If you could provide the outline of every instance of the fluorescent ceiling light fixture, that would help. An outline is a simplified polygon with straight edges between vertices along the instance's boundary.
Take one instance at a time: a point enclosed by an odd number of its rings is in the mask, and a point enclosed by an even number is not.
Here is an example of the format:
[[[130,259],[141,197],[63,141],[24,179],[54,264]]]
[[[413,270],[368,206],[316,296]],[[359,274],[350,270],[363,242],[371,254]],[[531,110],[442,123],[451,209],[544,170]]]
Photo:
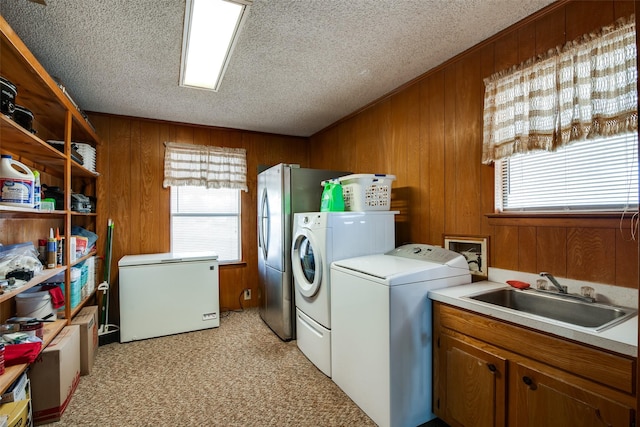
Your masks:
[[[217,91],[226,68],[242,24],[247,14],[252,1],[244,0],[187,0],[184,27],[180,85]]]

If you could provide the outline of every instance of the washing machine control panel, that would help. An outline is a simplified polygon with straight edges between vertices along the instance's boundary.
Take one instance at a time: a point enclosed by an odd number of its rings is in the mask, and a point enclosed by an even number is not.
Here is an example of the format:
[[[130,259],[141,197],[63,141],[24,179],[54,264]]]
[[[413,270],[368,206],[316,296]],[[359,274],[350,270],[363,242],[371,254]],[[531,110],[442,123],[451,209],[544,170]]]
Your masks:
[[[313,229],[326,227],[327,222],[326,218],[319,214],[315,213],[309,213],[299,214],[297,213],[295,214],[298,224],[303,227]]]
[[[420,260],[442,264],[446,264],[462,256],[455,252],[440,247],[424,244],[408,244],[406,245],[400,246],[386,253],[386,255],[396,256],[413,259]]]

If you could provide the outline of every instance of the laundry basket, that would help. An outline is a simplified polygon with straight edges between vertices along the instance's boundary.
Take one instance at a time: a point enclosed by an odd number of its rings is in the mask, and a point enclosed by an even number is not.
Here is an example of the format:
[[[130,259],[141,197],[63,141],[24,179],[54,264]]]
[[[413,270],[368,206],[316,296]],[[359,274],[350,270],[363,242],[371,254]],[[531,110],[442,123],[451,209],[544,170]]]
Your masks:
[[[342,186],[345,211],[379,211],[390,210],[391,189],[392,183],[396,178],[394,175],[376,174],[354,174],[337,178]]]

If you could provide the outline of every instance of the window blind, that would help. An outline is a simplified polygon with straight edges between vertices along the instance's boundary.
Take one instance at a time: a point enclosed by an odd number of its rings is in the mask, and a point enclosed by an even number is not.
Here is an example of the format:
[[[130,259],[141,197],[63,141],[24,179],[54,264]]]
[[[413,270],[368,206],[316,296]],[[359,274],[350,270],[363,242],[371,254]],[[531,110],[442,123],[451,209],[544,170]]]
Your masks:
[[[240,190],[226,189],[208,189],[203,187],[187,186],[180,186],[171,188],[171,243],[173,252],[213,251],[217,253],[220,261],[236,261],[241,260]]]
[[[561,148],[554,152],[539,151],[526,154],[517,154],[496,163],[496,205],[497,211],[538,211],[621,210],[638,207],[638,174],[637,133],[619,136],[578,142]]]

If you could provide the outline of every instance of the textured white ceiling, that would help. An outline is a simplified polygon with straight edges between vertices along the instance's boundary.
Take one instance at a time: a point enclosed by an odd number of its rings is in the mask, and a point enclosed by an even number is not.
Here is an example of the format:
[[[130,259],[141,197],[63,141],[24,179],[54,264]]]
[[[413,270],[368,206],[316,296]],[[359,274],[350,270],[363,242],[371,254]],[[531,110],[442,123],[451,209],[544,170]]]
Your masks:
[[[0,12],[51,75],[60,79],[83,110],[147,118],[301,136],[309,136],[552,2],[543,0],[254,0],[218,93],[178,87],[185,0],[47,0],[47,7],[24,0],[0,0]]]

